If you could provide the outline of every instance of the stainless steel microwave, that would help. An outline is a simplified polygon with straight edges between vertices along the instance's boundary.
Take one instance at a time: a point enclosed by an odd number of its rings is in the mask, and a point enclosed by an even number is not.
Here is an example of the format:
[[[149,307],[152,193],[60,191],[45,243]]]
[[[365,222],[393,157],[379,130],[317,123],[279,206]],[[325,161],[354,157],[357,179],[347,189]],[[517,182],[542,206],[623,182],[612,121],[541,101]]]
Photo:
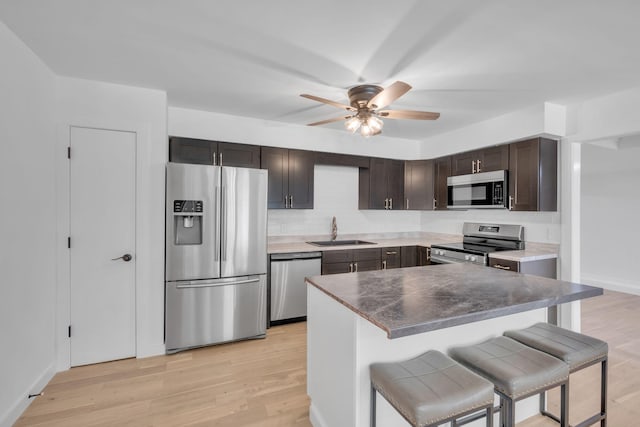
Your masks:
[[[506,201],[508,196],[507,189],[507,170],[501,170],[499,171],[485,172],[466,175],[455,176],[447,178],[448,192],[448,209],[475,209],[477,208],[502,209],[507,208]]]

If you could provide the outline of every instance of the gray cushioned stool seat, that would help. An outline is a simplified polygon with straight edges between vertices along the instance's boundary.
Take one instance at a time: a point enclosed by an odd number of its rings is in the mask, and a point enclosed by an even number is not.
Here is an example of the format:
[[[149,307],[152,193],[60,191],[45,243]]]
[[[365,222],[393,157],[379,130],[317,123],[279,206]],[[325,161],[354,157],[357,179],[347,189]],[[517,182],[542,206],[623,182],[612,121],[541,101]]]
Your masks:
[[[416,426],[426,426],[453,416],[492,404],[494,399],[493,384],[459,364],[447,356],[435,350],[431,350],[411,360],[393,363],[376,363],[369,366],[372,385],[383,396],[409,421]]]
[[[592,363],[596,360],[604,358],[608,355],[608,344],[604,341],[546,323],[538,323],[528,328],[520,330],[505,331],[504,335],[508,337],[560,359],[569,364],[569,368],[572,372]]]
[[[521,397],[549,387],[554,384],[567,380],[569,373],[568,365],[560,360],[543,352],[528,347],[521,343],[506,337],[500,336],[478,344],[469,346],[452,348],[449,352],[452,358],[473,370],[494,383],[496,389],[512,399],[516,400]]]

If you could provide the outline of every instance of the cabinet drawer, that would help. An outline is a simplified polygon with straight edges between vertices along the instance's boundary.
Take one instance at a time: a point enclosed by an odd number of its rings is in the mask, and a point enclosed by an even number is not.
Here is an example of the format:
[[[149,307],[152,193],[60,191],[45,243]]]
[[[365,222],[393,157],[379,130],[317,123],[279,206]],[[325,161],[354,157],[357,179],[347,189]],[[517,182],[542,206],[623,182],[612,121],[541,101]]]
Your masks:
[[[370,249],[363,249],[353,250],[353,260],[357,262],[359,261],[372,260],[379,262],[381,257],[381,250],[378,248],[372,248]]]
[[[517,272],[521,271],[520,270],[520,263],[516,261],[500,259],[490,258],[489,261],[489,266],[495,268]]]
[[[353,250],[332,250],[330,251],[324,251],[322,257],[323,263],[337,263],[344,262],[348,263],[353,261]]]

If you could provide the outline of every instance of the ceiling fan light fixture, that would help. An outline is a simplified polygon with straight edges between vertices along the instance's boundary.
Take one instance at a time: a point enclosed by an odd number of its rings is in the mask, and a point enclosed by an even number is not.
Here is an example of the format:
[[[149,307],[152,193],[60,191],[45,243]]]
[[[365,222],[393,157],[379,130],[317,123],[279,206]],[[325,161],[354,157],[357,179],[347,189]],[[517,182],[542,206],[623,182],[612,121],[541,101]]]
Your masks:
[[[359,117],[357,116],[352,116],[352,117],[348,119],[345,123],[345,125],[346,129],[350,131],[351,133],[355,133],[360,127],[362,123]]]
[[[379,118],[375,116],[371,116],[367,119],[367,123],[368,127],[372,129],[374,133],[374,135],[381,133],[381,131],[383,127],[383,121]]]
[[[361,127],[360,128],[360,132],[363,137],[367,138],[374,135],[375,133],[374,129],[371,128],[367,123],[363,123]]]

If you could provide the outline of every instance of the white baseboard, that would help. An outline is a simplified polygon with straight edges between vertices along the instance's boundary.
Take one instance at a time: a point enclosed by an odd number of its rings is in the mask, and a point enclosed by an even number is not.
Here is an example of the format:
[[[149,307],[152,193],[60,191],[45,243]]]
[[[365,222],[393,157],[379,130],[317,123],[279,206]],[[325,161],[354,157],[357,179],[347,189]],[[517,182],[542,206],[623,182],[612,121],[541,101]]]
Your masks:
[[[604,289],[613,291],[620,292],[637,295],[640,295],[640,285],[635,285],[635,284],[612,281],[613,280],[598,277],[582,275],[581,279],[581,283],[593,286],[600,287]]]
[[[40,376],[37,380],[32,383],[27,389],[23,390],[21,394],[9,410],[0,417],[0,427],[11,427],[18,419],[27,408],[33,400],[39,397],[35,397],[29,400],[27,395],[41,392],[53,377],[56,372],[54,364],[51,364]]]
[[[318,412],[317,408],[313,405],[313,401],[310,405],[309,410],[309,418],[311,423],[313,427],[327,427],[327,425],[322,417]]]

